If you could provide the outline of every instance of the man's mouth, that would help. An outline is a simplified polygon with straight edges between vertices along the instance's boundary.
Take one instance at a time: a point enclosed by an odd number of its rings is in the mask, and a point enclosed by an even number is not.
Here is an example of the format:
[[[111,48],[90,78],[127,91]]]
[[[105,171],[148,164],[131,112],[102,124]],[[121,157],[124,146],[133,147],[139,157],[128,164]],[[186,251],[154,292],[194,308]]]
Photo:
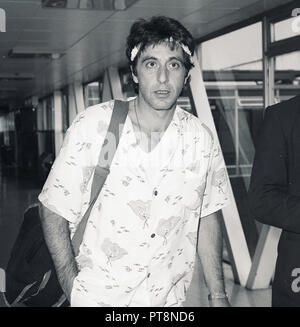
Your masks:
[[[157,90],[154,92],[156,95],[163,96],[167,96],[171,93],[170,92],[169,90]]]

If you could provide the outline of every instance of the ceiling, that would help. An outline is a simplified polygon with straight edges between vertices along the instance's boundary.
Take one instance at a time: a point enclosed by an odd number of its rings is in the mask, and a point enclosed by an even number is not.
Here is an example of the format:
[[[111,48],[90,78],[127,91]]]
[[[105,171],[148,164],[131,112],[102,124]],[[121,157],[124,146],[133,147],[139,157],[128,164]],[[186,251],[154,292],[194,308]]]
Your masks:
[[[124,50],[125,42],[131,25],[137,18],[155,15],[166,15],[179,20],[190,30],[194,37],[200,37],[289,2],[292,0],[145,0],[138,0],[125,11],[111,11],[42,8],[41,0],[0,0],[0,7],[6,11],[6,32],[0,33],[0,107],[20,104],[26,98],[34,95],[41,97],[74,81],[86,82],[94,80],[102,74],[106,66],[126,66]],[[57,59],[40,57],[23,59],[11,58],[7,56],[12,49],[16,52],[50,53],[54,54],[63,53],[61,57]]]

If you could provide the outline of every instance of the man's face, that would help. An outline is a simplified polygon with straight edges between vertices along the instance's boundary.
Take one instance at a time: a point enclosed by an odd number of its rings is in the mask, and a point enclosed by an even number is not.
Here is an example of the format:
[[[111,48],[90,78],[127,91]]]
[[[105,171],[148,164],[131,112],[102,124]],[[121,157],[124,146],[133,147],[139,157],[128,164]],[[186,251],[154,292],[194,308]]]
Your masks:
[[[186,75],[186,70],[184,64],[183,49],[179,46],[171,50],[167,42],[145,48],[138,60],[136,68],[136,76],[133,75],[134,82],[139,84],[139,97],[140,101],[144,102],[152,108],[156,110],[167,110],[174,107],[183,87]]]

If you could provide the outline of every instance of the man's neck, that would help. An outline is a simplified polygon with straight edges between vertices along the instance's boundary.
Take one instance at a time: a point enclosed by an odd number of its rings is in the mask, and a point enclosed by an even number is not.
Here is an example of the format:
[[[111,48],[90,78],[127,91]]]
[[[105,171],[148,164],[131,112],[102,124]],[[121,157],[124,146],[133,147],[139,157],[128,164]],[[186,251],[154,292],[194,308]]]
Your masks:
[[[162,110],[153,108],[150,106],[142,99],[138,96],[135,104],[136,108],[133,107],[132,109],[136,110],[140,126],[143,132],[149,133],[150,132],[162,132],[166,130],[172,120],[175,111],[176,105],[175,103],[171,108]]]

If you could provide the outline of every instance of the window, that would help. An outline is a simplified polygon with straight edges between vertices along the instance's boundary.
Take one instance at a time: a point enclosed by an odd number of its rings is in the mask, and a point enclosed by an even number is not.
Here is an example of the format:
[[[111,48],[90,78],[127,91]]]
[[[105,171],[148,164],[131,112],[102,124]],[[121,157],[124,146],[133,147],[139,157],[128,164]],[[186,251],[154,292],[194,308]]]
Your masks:
[[[5,146],[9,146],[13,145],[13,135],[12,135],[15,129],[15,122],[14,113],[12,112],[8,112],[10,113],[1,114],[0,119],[0,146],[4,145]]]
[[[278,102],[283,101],[295,96],[300,93],[300,51],[296,51],[286,54],[281,55],[275,57],[275,76],[274,91],[275,101]]]
[[[45,117],[44,115],[45,123],[45,129],[48,130],[54,130],[54,109],[53,96],[50,96],[46,98],[44,104],[44,111]]]
[[[49,131],[54,129],[54,116],[53,99],[53,95],[48,97],[40,100],[36,110],[37,110],[37,130],[40,131],[45,131],[49,130]]]
[[[100,103],[101,102],[100,95],[100,88],[101,84],[99,81],[95,81],[85,85],[84,89],[84,93],[85,105],[87,107],[95,105]]]
[[[243,179],[247,188],[248,187],[254,153],[254,147],[253,143],[259,124],[263,117],[263,78],[262,55],[262,27],[261,23],[257,23],[202,43],[201,48],[201,61],[204,80],[215,123],[230,177]]]
[[[200,61],[205,85],[214,120],[224,157],[244,232],[251,256],[254,252],[258,236],[257,228],[253,220],[249,218],[249,211],[247,207],[246,197],[249,185],[255,150],[254,145],[258,129],[263,118],[264,105],[263,96],[263,86],[262,23],[259,22],[240,29],[215,38],[202,43],[199,49]]]
[[[273,37],[275,39],[271,41],[278,41],[292,37],[299,35],[300,35],[300,16],[295,16],[297,17],[290,17],[274,24],[274,33]],[[299,13],[300,15],[300,10]]]

